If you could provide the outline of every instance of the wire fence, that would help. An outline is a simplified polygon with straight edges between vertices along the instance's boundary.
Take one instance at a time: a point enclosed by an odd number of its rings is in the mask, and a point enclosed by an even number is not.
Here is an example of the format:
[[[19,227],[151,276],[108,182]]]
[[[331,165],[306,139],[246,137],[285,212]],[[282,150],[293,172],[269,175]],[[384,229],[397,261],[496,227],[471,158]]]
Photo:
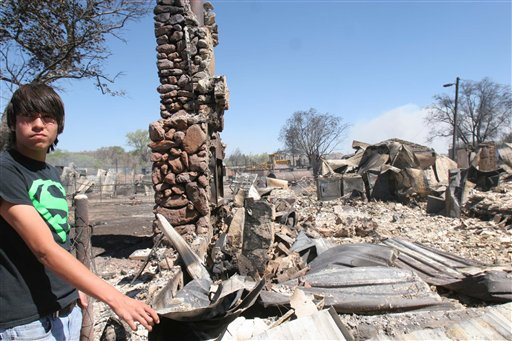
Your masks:
[[[154,192],[151,181],[143,177],[139,177],[115,179],[108,179],[103,182],[101,178],[95,179],[81,177],[79,178],[73,178],[65,182],[63,181],[66,192],[69,198],[73,198],[77,193],[86,194],[89,198],[102,200],[105,199],[116,198],[122,196],[131,196],[141,194],[149,196],[153,196]]]

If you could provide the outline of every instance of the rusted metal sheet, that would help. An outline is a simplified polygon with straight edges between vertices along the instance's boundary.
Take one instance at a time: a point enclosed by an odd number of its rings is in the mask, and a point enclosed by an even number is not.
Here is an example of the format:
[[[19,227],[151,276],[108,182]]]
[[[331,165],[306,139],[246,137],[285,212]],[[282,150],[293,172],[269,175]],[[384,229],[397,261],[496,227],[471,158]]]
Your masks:
[[[363,174],[370,170],[380,170],[381,166],[385,165],[389,161],[390,157],[388,153],[389,153],[387,146],[383,145],[378,145],[376,146],[369,146],[365,151],[359,164],[359,168],[358,173]]]
[[[427,182],[427,186],[432,190],[434,190],[440,187],[440,183],[439,183],[435,174],[434,167],[434,165],[423,170],[424,174],[424,176]]]
[[[393,149],[390,148],[391,165],[398,168],[402,169],[411,168],[416,168],[421,169],[421,165],[420,162],[413,151],[407,146],[402,144],[393,144]],[[396,154],[391,154],[393,152]]]
[[[445,159],[437,155],[432,149],[405,141],[395,140],[388,140],[378,144],[366,146],[352,157],[348,159],[336,160],[323,160],[323,175],[331,175],[337,173],[343,174],[342,181],[342,196],[355,189],[352,185],[357,186],[356,190],[364,187],[367,198],[371,198],[386,201],[403,199],[415,195],[425,197],[430,194],[439,186],[448,184],[448,169],[456,168],[456,163],[450,160],[445,162]],[[362,182],[355,178],[345,178],[354,174],[362,176]],[[331,200],[337,198],[333,193],[322,200]],[[356,160],[358,164],[354,165]]]
[[[317,180],[317,194],[318,200],[326,201],[327,200],[333,200],[338,198],[342,196],[341,180],[339,177],[327,178],[320,178],[320,176]]]
[[[360,162],[363,155],[363,151],[358,151],[352,156],[348,158],[331,160],[330,159],[322,160],[322,170],[321,174],[324,175],[336,173],[344,173],[354,171],[358,166]]]
[[[342,176],[342,191],[343,195],[355,194],[366,195],[365,185],[362,176],[358,174],[347,174]]]
[[[456,162],[445,156],[439,155],[438,155],[435,162],[434,169],[439,184],[444,185],[448,185],[449,181],[449,170],[454,169],[458,167]]]
[[[363,142],[355,140],[353,140],[352,144],[352,148],[362,150],[364,151],[370,144]]]
[[[472,182],[476,184],[477,188],[483,191],[487,191],[494,187],[498,185],[500,181],[500,174],[505,171],[501,168],[489,171],[483,171],[479,170],[472,166],[467,170],[467,179]]]
[[[363,176],[367,185],[367,197],[385,201],[396,199],[395,182],[395,178],[393,173],[401,171],[394,167],[387,167],[386,171],[370,171],[366,172]]]
[[[496,146],[494,142],[490,142],[486,143],[481,143],[478,147],[478,151],[476,157],[478,161],[478,169],[482,171],[491,171],[497,169]]]
[[[420,168],[425,170],[426,169],[434,166],[435,163],[438,156],[437,155],[434,151],[419,151],[414,153],[415,156],[419,162],[419,164]]]
[[[416,194],[422,197],[426,197],[430,193],[430,189],[424,171],[420,169],[412,168],[404,168],[398,173],[394,174],[396,186],[396,189],[398,196],[406,196]]]

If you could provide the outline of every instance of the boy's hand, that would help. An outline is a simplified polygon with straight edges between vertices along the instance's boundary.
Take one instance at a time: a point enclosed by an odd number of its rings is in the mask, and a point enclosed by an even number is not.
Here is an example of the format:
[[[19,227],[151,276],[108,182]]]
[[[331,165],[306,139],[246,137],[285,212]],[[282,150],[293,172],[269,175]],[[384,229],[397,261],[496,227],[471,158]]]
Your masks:
[[[78,304],[82,309],[86,309],[88,306],[88,297],[86,294],[79,290],[78,292],[79,296]]]
[[[160,322],[159,317],[155,310],[148,305],[143,302],[133,299],[123,294],[118,301],[113,305],[111,306],[115,313],[121,318],[126,321],[132,330],[135,331],[137,328],[135,323],[138,322],[144,326],[148,331],[152,331],[152,327],[155,323],[157,324]]]

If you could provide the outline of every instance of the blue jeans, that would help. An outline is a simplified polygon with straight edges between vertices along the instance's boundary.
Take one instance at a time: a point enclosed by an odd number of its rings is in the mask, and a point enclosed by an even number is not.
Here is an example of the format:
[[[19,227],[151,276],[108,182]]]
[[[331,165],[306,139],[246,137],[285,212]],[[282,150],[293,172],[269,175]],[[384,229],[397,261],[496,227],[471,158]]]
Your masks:
[[[5,329],[0,327],[0,341],[8,340],[11,341],[17,340],[38,341],[78,341],[80,337],[80,333],[82,321],[82,310],[77,304],[72,311],[67,316],[55,317],[48,316],[27,324]]]

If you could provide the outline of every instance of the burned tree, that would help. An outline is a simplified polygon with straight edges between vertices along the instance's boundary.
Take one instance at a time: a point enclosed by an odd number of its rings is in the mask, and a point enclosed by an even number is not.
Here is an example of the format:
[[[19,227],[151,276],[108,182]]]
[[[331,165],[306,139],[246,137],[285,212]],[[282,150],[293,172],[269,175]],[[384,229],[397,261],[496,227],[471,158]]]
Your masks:
[[[341,141],[350,125],[343,122],[343,118],[326,113],[319,113],[312,108],[307,111],[296,111],[286,122],[285,126],[282,127],[279,138],[284,144],[287,149],[294,154],[301,153],[306,155],[313,169],[313,175],[318,176],[320,168],[320,158],[325,155],[333,151]]]
[[[510,132],[509,132],[503,135],[502,140],[502,142],[507,143],[512,143],[512,131]]]
[[[461,81],[457,112],[457,135],[463,144],[477,147],[481,142],[491,141],[506,132],[512,121],[512,97],[510,85],[504,85],[496,83],[487,78],[478,82],[470,81]],[[445,137],[452,136],[454,123],[455,103],[454,97],[446,94],[439,94],[434,96],[434,102],[429,108],[429,113],[426,119],[426,123],[430,127],[429,142],[438,137]]]
[[[60,79],[93,79],[98,87],[103,93],[122,94],[109,89],[108,84],[113,83],[117,76],[108,76],[103,69],[103,63],[109,56],[109,51],[105,44],[106,36],[111,35],[120,39],[119,33],[128,21],[137,19],[147,14],[149,9],[147,0],[78,1],[44,0],[37,1],[23,0],[6,0],[1,2],[0,11],[0,79],[8,88],[13,89],[22,84],[37,82],[50,84]]]

